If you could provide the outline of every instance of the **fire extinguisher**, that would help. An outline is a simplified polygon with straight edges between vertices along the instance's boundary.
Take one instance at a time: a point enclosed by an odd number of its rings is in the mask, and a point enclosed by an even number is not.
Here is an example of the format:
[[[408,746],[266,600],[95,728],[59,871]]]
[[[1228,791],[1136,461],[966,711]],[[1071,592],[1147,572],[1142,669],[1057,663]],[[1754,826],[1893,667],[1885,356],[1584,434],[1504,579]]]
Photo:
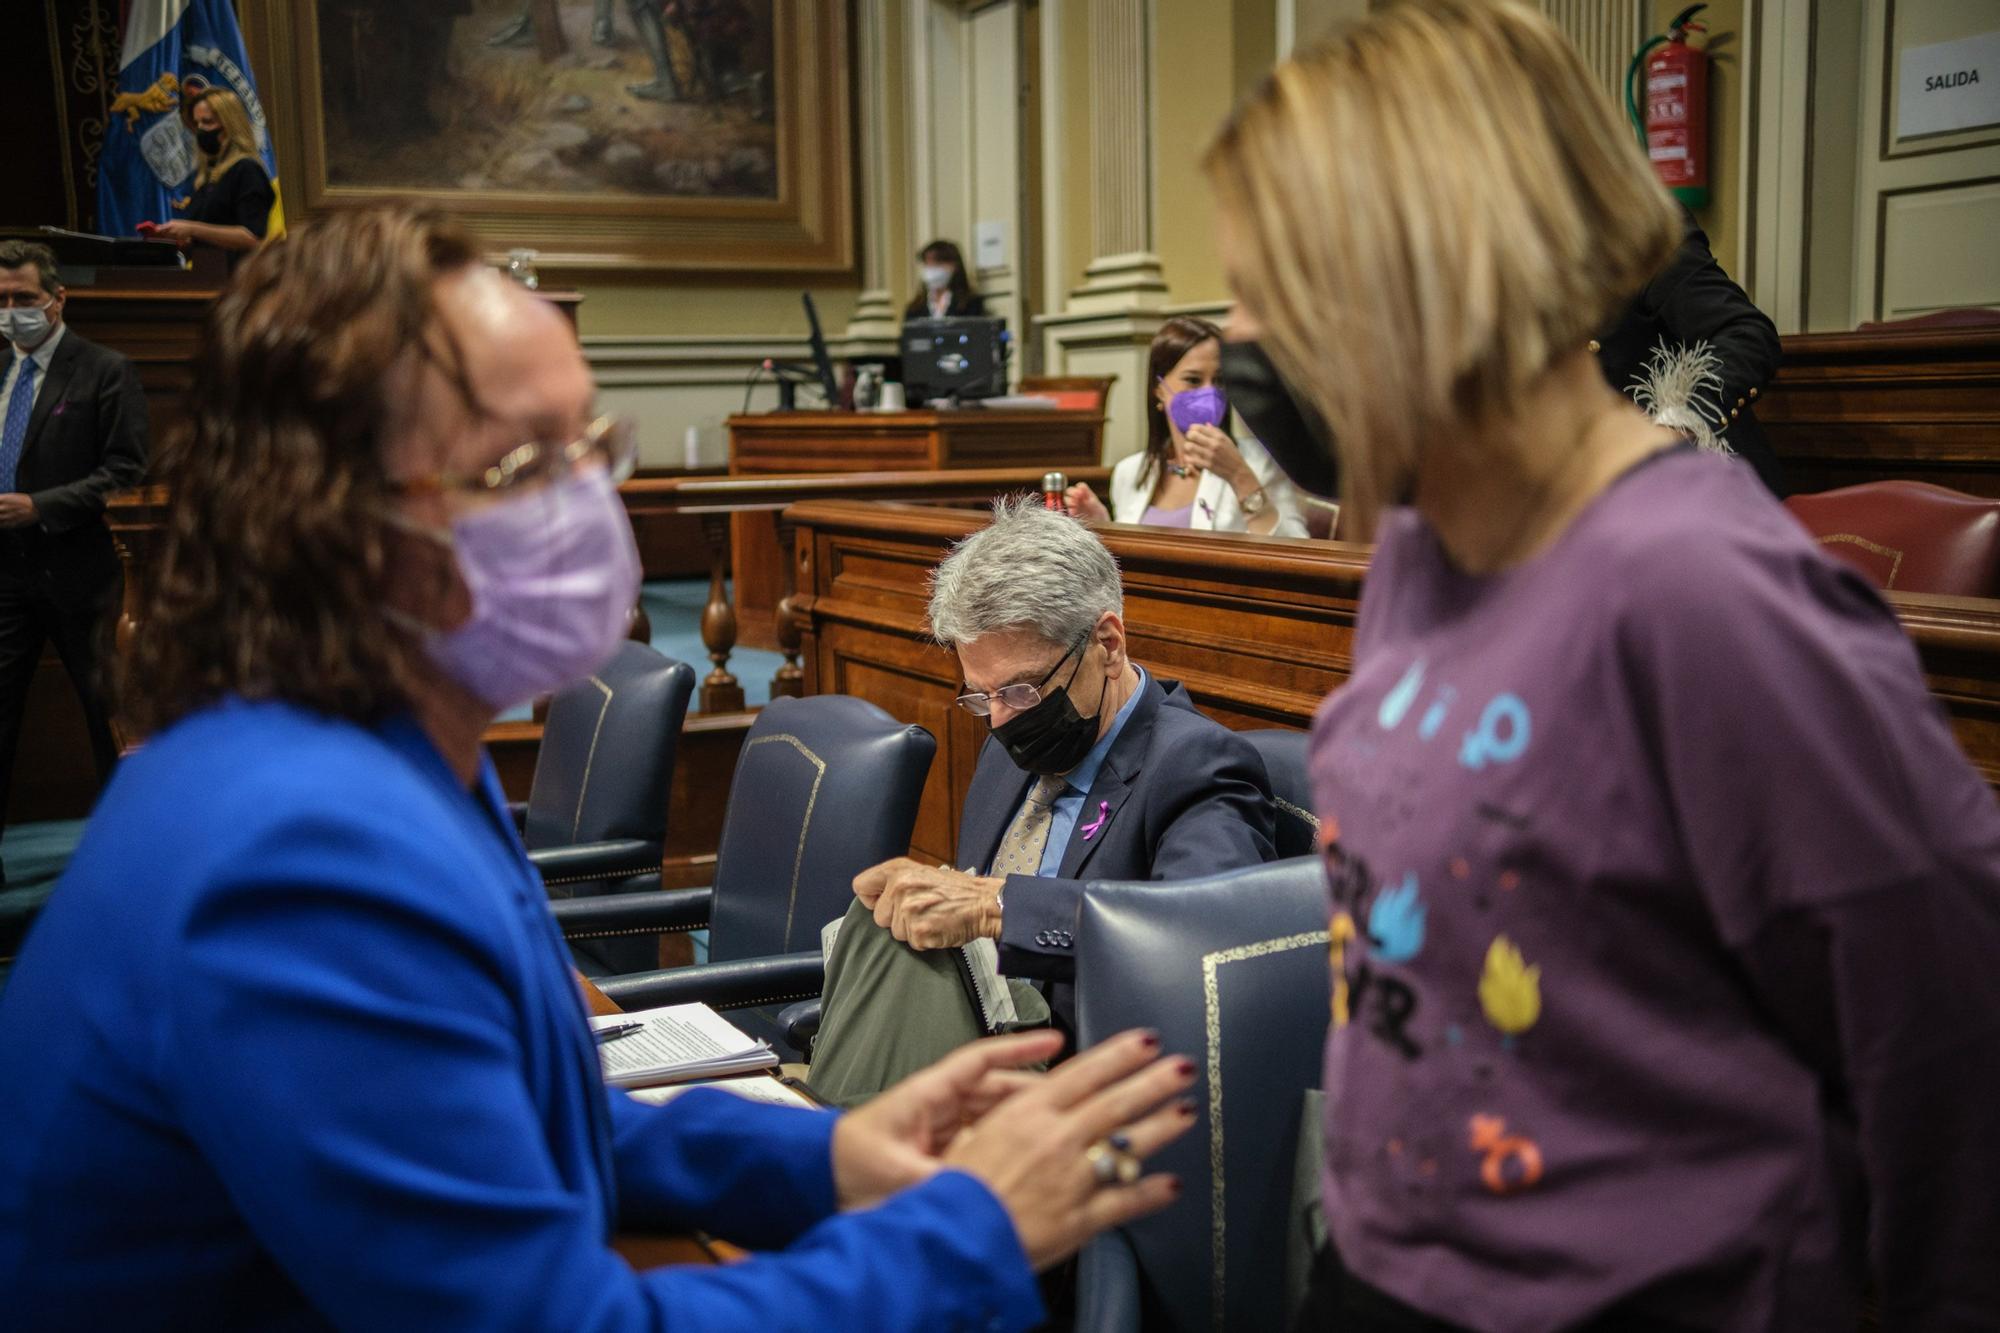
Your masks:
[[[1682,11],[1671,23],[1666,34],[1650,37],[1633,58],[1626,75],[1626,109],[1660,181],[1690,210],[1705,207],[1709,200],[1708,90],[1708,54],[1687,44],[1688,33],[1708,31],[1705,24],[1690,21],[1708,5],[1695,4]],[[1644,71],[1643,116],[1635,86],[1635,76]]]

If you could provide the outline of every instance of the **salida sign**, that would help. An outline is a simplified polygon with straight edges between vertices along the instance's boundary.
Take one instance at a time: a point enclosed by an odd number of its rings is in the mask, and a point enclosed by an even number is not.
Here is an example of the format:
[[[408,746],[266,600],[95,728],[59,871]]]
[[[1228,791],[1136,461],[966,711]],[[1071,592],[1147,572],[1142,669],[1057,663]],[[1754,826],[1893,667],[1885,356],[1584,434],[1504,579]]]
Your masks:
[[[2000,32],[1990,32],[1954,41],[1904,49],[1902,53],[1896,129],[1900,139],[2000,125]]]

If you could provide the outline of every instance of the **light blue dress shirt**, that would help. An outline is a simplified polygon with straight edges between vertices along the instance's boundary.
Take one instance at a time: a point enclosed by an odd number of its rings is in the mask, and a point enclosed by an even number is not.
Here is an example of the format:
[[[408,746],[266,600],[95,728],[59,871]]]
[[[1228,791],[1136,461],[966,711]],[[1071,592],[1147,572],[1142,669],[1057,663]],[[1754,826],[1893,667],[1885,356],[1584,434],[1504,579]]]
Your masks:
[[[1146,686],[1147,676],[1144,669],[1134,666],[1139,675],[1138,685],[1115,717],[1111,726],[1087,754],[1082,762],[1066,776],[1067,786],[1051,805],[1051,825],[1043,856],[1036,872],[1038,877],[1049,878],[1057,875],[1069,842],[1081,818],[1086,797],[1109,750],[1133,712]]]

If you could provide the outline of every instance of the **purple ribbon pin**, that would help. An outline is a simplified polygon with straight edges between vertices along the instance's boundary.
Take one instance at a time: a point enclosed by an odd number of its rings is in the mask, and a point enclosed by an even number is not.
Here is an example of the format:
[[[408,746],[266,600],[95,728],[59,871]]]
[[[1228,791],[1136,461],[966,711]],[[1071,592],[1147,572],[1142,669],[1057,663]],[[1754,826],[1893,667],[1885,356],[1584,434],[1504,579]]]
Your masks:
[[[1104,826],[1108,819],[1109,813],[1109,806],[1108,801],[1100,801],[1098,817],[1081,830],[1081,836],[1086,841],[1091,840]]]

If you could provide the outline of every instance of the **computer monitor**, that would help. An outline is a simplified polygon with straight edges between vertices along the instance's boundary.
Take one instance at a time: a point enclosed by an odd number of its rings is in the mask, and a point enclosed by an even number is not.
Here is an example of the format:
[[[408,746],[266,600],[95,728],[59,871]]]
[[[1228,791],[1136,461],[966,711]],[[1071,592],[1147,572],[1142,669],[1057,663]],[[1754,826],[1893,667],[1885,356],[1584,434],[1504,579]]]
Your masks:
[[[814,371],[829,407],[837,407],[839,403],[839,390],[832,363],[817,314],[815,302],[809,292],[803,292],[802,300],[809,327],[809,339]]]
[[[1007,390],[1001,319],[984,317],[915,318],[905,322],[900,340],[906,396],[913,405],[939,398],[966,400],[998,396]]]

